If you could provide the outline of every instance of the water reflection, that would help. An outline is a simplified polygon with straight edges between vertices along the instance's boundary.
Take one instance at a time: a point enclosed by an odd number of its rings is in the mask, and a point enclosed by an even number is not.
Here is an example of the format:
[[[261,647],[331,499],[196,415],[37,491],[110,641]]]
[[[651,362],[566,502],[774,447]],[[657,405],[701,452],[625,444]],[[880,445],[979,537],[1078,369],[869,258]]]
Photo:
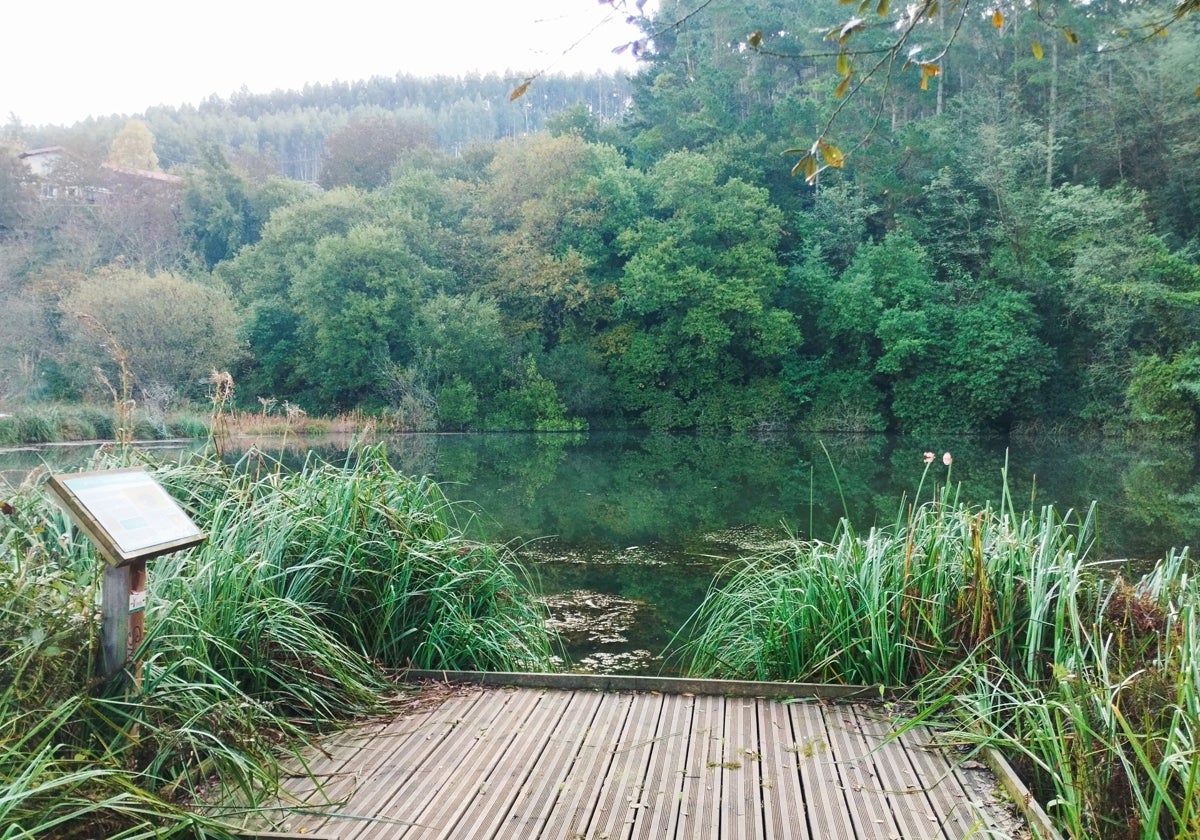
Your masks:
[[[1200,529],[1200,478],[1194,446],[1130,445],[1119,442],[1009,442],[970,438],[920,440],[879,436],[782,436],[736,439],[667,434],[593,433],[584,435],[408,435],[386,441],[393,463],[407,473],[434,477],[454,501],[458,522],[479,538],[511,543],[539,578],[574,663],[586,669],[633,673],[659,670],[658,652],[697,606],[722,565],[731,558],[789,535],[829,537],[844,514],[860,529],[894,522],[905,498],[927,498],[949,480],[963,499],[977,504],[1000,499],[1005,468],[1017,509],[1053,505],[1061,512],[1098,503],[1097,557],[1154,561],[1170,548],[1193,544]],[[0,454],[0,468],[7,479],[44,463],[56,469],[85,469],[89,450],[75,447]],[[292,440],[245,440],[232,450],[252,446],[297,464],[311,451],[334,462],[346,458],[347,439]],[[940,456],[927,470],[921,456],[926,450]],[[942,452],[953,452],[953,464],[948,470],[939,459]]]

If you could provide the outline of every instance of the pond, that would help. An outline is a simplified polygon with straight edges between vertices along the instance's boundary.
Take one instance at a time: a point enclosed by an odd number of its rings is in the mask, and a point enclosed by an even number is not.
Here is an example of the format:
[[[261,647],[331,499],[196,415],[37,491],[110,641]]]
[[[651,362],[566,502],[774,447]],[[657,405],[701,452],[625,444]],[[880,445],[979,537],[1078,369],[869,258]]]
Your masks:
[[[592,432],[578,434],[405,435],[386,441],[392,462],[404,472],[434,477],[455,504],[458,523],[478,538],[511,544],[540,582],[573,668],[610,673],[656,673],[671,666],[659,657],[672,633],[685,623],[727,560],[790,535],[829,538],[844,514],[860,529],[894,521],[903,501],[919,489],[924,500],[948,478],[966,500],[978,504],[1000,498],[1006,462],[1009,487],[1018,510],[1052,504],[1061,512],[1098,503],[1096,559],[1128,558],[1134,566],[1150,564],[1171,548],[1194,544],[1200,534],[1200,477],[1194,445],[1131,445],[1114,441],[1065,442],[796,435],[732,438],[658,434]],[[60,469],[84,469],[91,450],[80,446],[0,452],[0,472],[11,484],[40,463]],[[297,444],[294,438],[286,447],[278,440],[245,441],[291,462],[310,449],[335,462],[344,456],[346,441],[326,440]],[[938,457],[926,472],[923,452],[935,451]],[[943,451],[953,453],[949,470],[940,462]]]

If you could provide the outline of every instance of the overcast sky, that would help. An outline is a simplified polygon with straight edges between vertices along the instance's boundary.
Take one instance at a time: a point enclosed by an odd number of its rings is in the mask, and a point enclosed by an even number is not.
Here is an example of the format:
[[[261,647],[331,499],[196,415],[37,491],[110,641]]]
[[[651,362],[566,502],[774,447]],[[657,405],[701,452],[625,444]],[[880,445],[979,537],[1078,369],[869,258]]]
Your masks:
[[[639,35],[621,16],[596,0],[339,0],[317,4],[296,0],[213,0],[191,3],[174,0],[61,0],[55,3],[7,2],[3,13],[4,43],[0,51],[0,125],[14,115],[25,125],[70,124],[90,116],[137,113],[155,105],[195,104],[211,94],[227,97],[244,86],[254,93],[301,88],[307,82],[353,81],[373,76],[459,74],[473,71],[564,72],[631,69],[632,59],[613,55],[612,48]]]

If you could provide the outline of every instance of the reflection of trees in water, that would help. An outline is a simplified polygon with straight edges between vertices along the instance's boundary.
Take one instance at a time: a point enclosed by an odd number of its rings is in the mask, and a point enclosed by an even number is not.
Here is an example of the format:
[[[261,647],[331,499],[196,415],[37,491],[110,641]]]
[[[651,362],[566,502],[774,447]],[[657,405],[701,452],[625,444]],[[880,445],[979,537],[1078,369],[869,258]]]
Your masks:
[[[892,523],[919,486],[924,500],[949,478],[963,499],[977,505],[1000,498],[1005,460],[1014,507],[1023,510],[1052,504],[1061,512],[1098,503],[1100,557],[1157,557],[1171,547],[1191,544],[1200,532],[1200,484],[1194,448],[1186,445],[1128,444],[1118,441],[1007,441],[984,438],[893,438],[880,435],[779,435],[734,438],[619,432],[578,434],[405,435],[388,438],[389,458],[402,472],[435,477],[450,498],[463,501],[454,515],[470,521],[474,534],[497,541],[532,540],[554,535],[561,543],[602,550],[654,544],[687,553],[704,553],[695,543],[706,533],[750,526],[828,539],[844,513],[860,529]],[[35,451],[0,453],[0,472],[21,479],[27,471],[44,463],[56,470],[85,468],[90,451],[79,447],[50,447]],[[336,463],[343,461],[350,438],[301,438],[248,440],[265,453],[296,466],[311,452]],[[955,460],[949,471],[938,460],[926,470],[922,452],[952,452]]]

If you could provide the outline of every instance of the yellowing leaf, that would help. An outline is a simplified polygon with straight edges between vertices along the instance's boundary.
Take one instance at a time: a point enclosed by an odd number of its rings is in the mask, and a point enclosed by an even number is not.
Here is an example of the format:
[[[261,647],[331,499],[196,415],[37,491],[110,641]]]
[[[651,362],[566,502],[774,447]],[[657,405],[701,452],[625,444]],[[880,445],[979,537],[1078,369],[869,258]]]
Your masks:
[[[844,154],[839,148],[823,140],[819,142],[819,147],[822,158],[827,165],[839,169],[844,167]]]
[[[839,53],[837,60],[837,72],[839,76],[845,76],[849,75],[850,69],[850,64],[848,55],[844,51]]]
[[[530,83],[529,81],[525,81],[511,92],[510,97],[510,101],[514,101],[524,95],[527,91]]]
[[[1068,41],[1073,45],[1079,45],[1079,38],[1071,29],[1064,27],[1063,30],[1064,35]]]
[[[1034,56],[1036,60],[1043,60],[1044,52],[1040,42],[1034,41],[1031,48]]]
[[[998,29],[1002,29],[1004,22],[1004,16],[1001,11],[997,9],[993,14],[991,20],[993,26]]]
[[[890,0],[879,0],[876,11],[881,18],[888,15],[890,8]]]
[[[747,40],[750,47],[756,49],[761,45],[762,37],[762,31],[755,31],[750,34]]]
[[[815,180],[818,173],[816,158],[810,155],[805,164],[804,169],[805,179],[807,183],[812,184]]]
[[[1200,97],[1200,87],[1199,85],[1196,89],[1195,93],[1197,97]]]
[[[852,76],[850,75],[846,75],[842,79],[835,90],[834,97],[839,99],[845,95],[848,89]]]
[[[930,2],[926,11],[926,18],[932,19],[936,17],[939,10],[939,6],[937,0],[933,0],[933,2]]]
[[[928,90],[928,80],[932,77],[937,77],[940,73],[940,69],[936,64],[930,63],[921,63],[920,66],[922,75],[920,89],[924,91]]]
[[[792,168],[791,173],[793,177],[799,174],[805,170],[809,160],[811,159],[811,154],[805,153]]]

